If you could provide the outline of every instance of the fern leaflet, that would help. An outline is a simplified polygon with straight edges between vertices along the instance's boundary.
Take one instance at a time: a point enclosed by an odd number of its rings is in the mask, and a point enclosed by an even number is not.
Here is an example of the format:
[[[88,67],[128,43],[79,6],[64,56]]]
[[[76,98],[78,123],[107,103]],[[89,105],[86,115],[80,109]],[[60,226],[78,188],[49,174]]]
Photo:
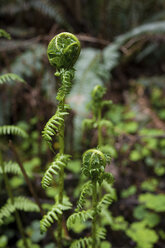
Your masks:
[[[13,73],[7,73],[5,74],[0,76],[0,85],[11,81],[16,81],[20,82],[25,83],[24,79],[23,79],[19,76]]]
[[[96,233],[96,237],[99,242],[101,238],[103,241],[106,237],[106,230],[107,229],[103,228],[99,227],[101,228],[97,228]]]
[[[64,110],[62,111],[59,106],[56,112],[49,120],[45,126],[43,132],[42,130],[42,135],[43,137],[47,142],[52,149],[52,140],[53,136],[58,135],[59,132],[61,127],[64,125],[64,117],[69,114],[68,113],[67,110],[69,109],[68,105],[65,104],[64,106]]]
[[[49,227],[53,224],[55,220],[58,221],[58,216],[62,214],[62,212],[71,208],[71,206],[70,202],[65,199],[65,201],[63,201],[63,204],[55,203],[50,211],[48,211],[48,213],[44,215],[41,221],[40,222],[40,227],[41,233],[42,233],[46,232]]]
[[[86,238],[81,238],[78,240],[73,241],[73,242],[70,247],[71,248],[90,248],[92,244],[92,238],[90,237],[84,237]]]
[[[17,209],[18,210],[29,212],[39,212],[39,209],[37,205],[29,199],[25,197],[21,196],[14,198],[14,204],[12,204],[10,199],[9,198],[7,202],[0,210],[0,224],[1,226],[4,222],[3,219],[6,218],[10,217],[13,212]]]
[[[84,221],[84,222],[88,219],[93,219],[93,210],[83,210],[83,211],[76,213],[74,213],[70,216],[69,217],[67,221],[67,226],[69,230],[73,224],[77,221]]]
[[[28,136],[28,135],[22,128],[12,125],[3,125],[5,126],[0,126],[0,135],[15,135],[20,136],[24,138],[27,138]]]
[[[112,196],[110,195],[112,194],[105,194],[101,200],[98,204],[97,207],[98,211],[99,211],[103,210],[101,209],[111,204],[113,200]]]
[[[19,166],[16,162],[8,161],[10,162],[4,162],[4,172],[6,173],[10,173],[18,175],[22,174]],[[0,174],[3,174],[2,166],[0,166]]]
[[[93,182],[89,181],[85,184],[84,184],[83,188],[82,188],[79,200],[77,204],[77,209],[78,211],[83,208],[83,206],[85,202],[86,197],[90,195],[91,195],[92,191],[92,183]]]
[[[55,161],[51,163],[51,164],[45,173],[43,178],[42,179],[42,187],[45,189],[49,186],[53,178],[53,175],[57,175],[63,166],[64,167],[65,167],[70,158],[70,155],[62,154],[58,154],[55,159]]]

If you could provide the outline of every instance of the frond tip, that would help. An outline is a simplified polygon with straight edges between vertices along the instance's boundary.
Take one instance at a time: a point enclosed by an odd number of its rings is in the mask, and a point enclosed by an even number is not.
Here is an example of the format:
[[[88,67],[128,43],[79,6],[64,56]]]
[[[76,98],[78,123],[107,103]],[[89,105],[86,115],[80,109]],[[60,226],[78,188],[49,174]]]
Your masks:
[[[24,79],[23,79],[19,76],[13,73],[7,73],[5,74],[0,76],[0,85],[5,83],[13,81],[17,81],[23,83],[25,83]]]
[[[0,126],[0,135],[15,135],[20,136],[24,138],[27,138],[28,136],[28,134],[21,128],[17,126],[11,125],[3,125],[5,126]]]
[[[46,171],[43,178],[42,179],[42,187],[45,189],[50,185],[53,178],[53,175],[57,175],[61,169],[61,168],[66,167],[67,164],[70,159],[70,155],[62,154],[57,154],[57,155],[54,162],[51,163],[49,167]]]
[[[81,207],[82,209],[85,202],[86,198],[86,197],[92,194],[92,190],[93,186],[91,181],[88,181],[88,182],[84,184],[83,188],[82,188],[79,200],[77,204],[77,210],[81,209]]]

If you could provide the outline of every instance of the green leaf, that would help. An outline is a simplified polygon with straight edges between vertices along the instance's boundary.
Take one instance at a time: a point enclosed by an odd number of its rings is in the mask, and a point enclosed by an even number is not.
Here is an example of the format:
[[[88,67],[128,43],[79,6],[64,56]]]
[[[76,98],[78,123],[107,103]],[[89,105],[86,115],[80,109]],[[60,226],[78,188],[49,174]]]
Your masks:
[[[141,194],[139,197],[139,202],[142,203],[148,208],[157,212],[164,212],[165,210],[165,196],[164,194],[160,194],[156,195],[149,193],[145,193],[147,194]]]
[[[132,224],[131,224],[129,228],[130,229],[127,229],[126,233],[131,239],[137,243],[137,247],[140,248],[153,248],[155,243],[158,241],[158,236],[155,231],[145,227],[145,223],[141,222],[136,222]]]
[[[135,194],[137,190],[136,188],[137,187],[133,185],[128,188],[124,190],[122,190],[121,195],[122,198],[126,198],[130,196]]]
[[[133,150],[130,154],[130,160],[135,162],[141,159],[142,159],[142,154],[137,150]]]
[[[0,76],[0,85],[5,83],[13,81],[17,81],[23,83],[25,83],[24,79],[23,79],[19,76],[13,73],[7,73],[5,74]]]

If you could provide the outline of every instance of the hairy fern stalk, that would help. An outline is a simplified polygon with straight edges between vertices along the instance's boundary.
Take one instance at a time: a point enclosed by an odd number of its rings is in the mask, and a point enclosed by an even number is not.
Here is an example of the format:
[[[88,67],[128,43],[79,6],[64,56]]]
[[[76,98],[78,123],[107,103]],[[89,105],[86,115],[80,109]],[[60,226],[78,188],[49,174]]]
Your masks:
[[[112,185],[114,180],[112,174],[104,172],[106,164],[110,162],[110,157],[97,148],[98,149],[91,149],[86,151],[83,155],[83,163],[82,172],[85,176],[89,178],[89,181],[83,186],[77,206],[76,212],[69,217],[67,221],[67,225],[68,229],[71,229],[77,221],[81,221],[85,222],[86,220],[91,219],[92,221],[92,227],[91,236],[79,239],[73,241],[70,247],[73,248],[82,248],[86,247],[93,248],[97,248],[101,247],[101,243],[106,237],[106,230],[102,227],[100,227],[100,223],[98,222],[98,218],[102,211],[106,208],[112,203],[113,199],[112,195],[110,193],[106,194],[99,200],[99,193],[102,186],[103,181],[106,181],[110,185]],[[86,210],[85,207],[86,200],[88,197],[92,197],[92,208]]]
[[[66,95],[70,92],[72,85],[72,81],[74,77],[74,73],[75,71],[73,67],[79,55],[80,51],[80,44],[78,40],[74,35],[70,33],[65,32],[57,35],[51,40],[48,46],[47,53],[50,64],[56,68],[55,76],[60,77],[61,81],[61,86],[58,91],[56,98],[58,102],[57,112],[49,119],[42,133],[45,140],[48,144],[51,150],[54,152],[53,143],[56,136],[58,137],[60,147],[59,152],[56,156],[54,160],[50,165],[46,171],[42,179],[42,187],[45,189],[50,186],[53,180],[55,175],[59,176],[58,188],[59,192],[54,205],[50,211],[44,216],[40,223],[41,232],[45,232],[56,220],[58,222],[57,237],[57,242],[58,248],[62,248],[62,231],[63,211],[68,209],[71,207],[71,203],[68,200],[66,204],[64,193],[64,169],[70,159],[69,155],[65,154],[64,132],[65,122],[65,116],[69,115],[68,111],[70,108],[65,102]]]

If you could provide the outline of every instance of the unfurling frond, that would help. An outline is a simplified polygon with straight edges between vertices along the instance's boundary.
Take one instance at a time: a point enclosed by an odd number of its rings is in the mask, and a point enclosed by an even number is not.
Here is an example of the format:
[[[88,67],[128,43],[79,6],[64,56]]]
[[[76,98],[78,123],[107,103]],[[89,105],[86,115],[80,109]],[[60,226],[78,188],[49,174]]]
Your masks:
[[[57,203],[54,204],[51,210],[46,213],[48,214],[45,214],[40,222],[40,227],[41,233],[46,232],[49,227],[53,224],[55,220],[58,221],[59,215],[61,215],[63,211],[70,209],[71,207],[70,202],[68,205],[68,201],[66,205],[64,204],[66,203],[61,204]]]
[[[4,162],[4,173],[9,173],[15,174],[18,175],[22,174],[22,173],[19,166],[16,162],[8,161],[10,162]],[[2,167],[0,164],[0,174],[2,174],[3,172]]]
[[[63,101],[63,100],[69,93],[71,89],[73,82],[72,84],[73,77],[74,79],[74,74],[75,70],[74,69],[70,69],[66,70],[65,69],[61,69],[59,73],[58,71],[56,74],[57,77],[57,75],[61,77],[61,80],[62,84],[58,91],[58,93],[56,99],[59,101]]]
[[[1,226],[4,222],[4,220],[2,219],[10,217],[11,215],[16,209],[21,211],[32,212],[39,212],[39,209],[37,205],[29,199],[25,197],[21,196],[19,196],[14,198],[14,204],[12,204],[10,198],[7,202],[0,210],[0,224]]]
[[[93,219],[93,210],[83,210],[83,211],[76,213],[74,213],[70,216],[69,217],[67,221],[67,226],[69,230],[75,222],[78,221],[82,221],[84,222],[88,219]]]
[[[109,206],[113,201],[113,199],[111,195],[112,194],[105,194],[101,200],[98,204],[97,207],[98,211],[100,211],[105,207]]]
[[[67,106],[69,105],[64,105],[64,110],[60,110],[62,109],[59,107],[56,112],[49,120],[45,126],[43,131],[42,134],[43,138],[47,141],[50,146],[51,147],[52,147],[52,143],[53,139],[54,136],[59,134],[60,129],[64,124],[64,117],[69,114],[68,113],[67,111],[69,107]]]
[[[54,162],[51,163],[49,167],[46,171],[42,179],[42,186],[45,190],[49,185],[50,187],[51,182],[53,178],[53,175],[57,175],[60,172],[61,168],[66,167],[67,164],[70,159],[70,155],[62,154],[57,154],[57,155]]]
[[[90,178],[92,180],[97,180],[101,179],[102,173],[104,173],[104,171],[106,164],[106,158],[104,154],[98,149],[89,149],[91,150],[87,150],[83,155],[83,164],[82,173],[86,176]]]
[[[27,138],[28,136],[28,135],[22,128],[12,125],[3,125],[5,126],[0,126],[0,135],[15,135],[20,136],[24,138]]]
[[[88,181],[85,185],[84,183],[82,190],[81,188],[81,192],[79,200],[77,206],[77,210],[81,209],[81,207],[82,209],[86,199],[86,197],[92,194],[92,188],[93,186],[91,181]]]
[[[114,178],[112,174],[110,173],[105,172],[102,176],[102,180],[104,180],[108,183],[112,185],[114,182]]]
[[[13,73],[7,73],[5,74],[0,76],[0,85],[11,81],[17,81],[23,83],[25,83],[24,79],[23,79],[19,76]]]
[[[90,237],[84,237],[86,238],[81,238],[78,240],[73,241],[70,247],[71,248],[90,248],[92,244],[92,238]]]
[[[11,39],[11,38],[10,34],[5,31],[6,30],[0,29],[0,37],[5,37],[3,38]]]
[[[94,119],[86,119],[83,121],[82,128],[83,126],[83,130],[88,129],[92,129],[94,125],[95,121]]]

